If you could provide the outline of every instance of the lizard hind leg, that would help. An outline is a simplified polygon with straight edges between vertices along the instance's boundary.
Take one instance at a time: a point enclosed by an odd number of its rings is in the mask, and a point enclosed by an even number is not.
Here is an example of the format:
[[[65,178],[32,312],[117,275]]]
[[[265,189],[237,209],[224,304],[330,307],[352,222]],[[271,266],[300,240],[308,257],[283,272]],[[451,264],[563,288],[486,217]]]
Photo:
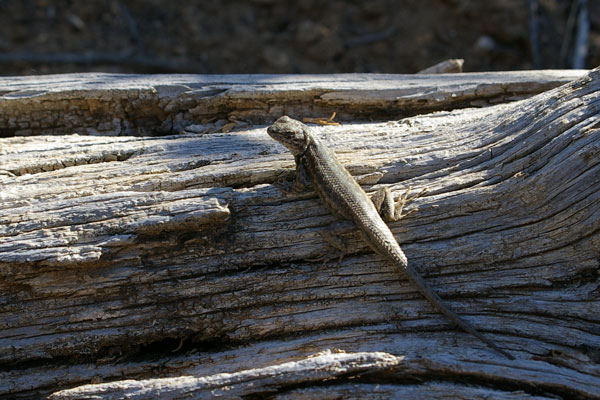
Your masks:
[[[394,202],[392,191],[387,187],[382,187],[377,190],[377,192],[370,196],[371,200],[382,217],[386,221],[396,221],[418,210],[417,208],[412,209],[405,213],[403,211],[404,206],[411,201],[423,195],[426,191],[426,189],[422,189],[419,193],[410,195],[411,187],[408,187],[406,191],[400,196],[396,202]]]
[[[325,264],[333,259],[338,258],[338,266],[342,261],[344,256],[351,253],[352,249],[347,245],[339,235],[342,232],[355,229],[354,223],[345,220],[343,221],[339,221],[332,224],[325,230],[319,232],[320,234],[332,248],[338,251],[338,254],[332,257],[328,253],[321,256],[309,259],[307,261],[321,261]]]

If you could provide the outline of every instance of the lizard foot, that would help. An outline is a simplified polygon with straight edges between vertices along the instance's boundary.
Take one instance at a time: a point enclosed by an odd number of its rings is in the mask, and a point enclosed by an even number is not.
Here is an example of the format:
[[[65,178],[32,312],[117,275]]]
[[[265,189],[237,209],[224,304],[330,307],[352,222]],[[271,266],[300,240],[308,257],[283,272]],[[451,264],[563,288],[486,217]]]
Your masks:
[[[285,177],[279,177],[275,183],[273,183],[274,186],[285,195],[289,195],[289,194],[293,193],[293,183],[285,179]]]
[[[410,210],[403,214],[403,210],[404,206],[413,200],[422,196],[428,191],[425,187],[419,192],[410,196],[411,187],[409,186],[406,190],[398,199],[395,204],[394,220],[398,220],[409,215],[414,212],[418,211],[418,208],[414,208]]]
[[[339,233],[346,231],[350,229],[354,229],[354,224],[349,221],[339,221],[330,225],[327,230],[321,231],[319,233],[328,243],[334,249],[338,250],[339,254],[332,257],[329,254],[306,260],[313,261],[322,261],[324,264],[336,258],[339,258],[337,264],[340,265],[345,255],[351,253],[351,249],[344,242],[339,235]]]

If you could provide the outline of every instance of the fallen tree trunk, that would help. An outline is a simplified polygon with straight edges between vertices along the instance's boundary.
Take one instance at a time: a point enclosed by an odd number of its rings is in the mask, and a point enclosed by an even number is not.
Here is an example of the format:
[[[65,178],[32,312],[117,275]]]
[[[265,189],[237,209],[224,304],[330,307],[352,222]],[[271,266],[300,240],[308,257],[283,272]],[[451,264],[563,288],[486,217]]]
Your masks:
[[[394,268],[369,250],[355,231],[340,231],[341,238],[354,250],[341,261],[314,261],[334,253],[320,233],[336,220],[312,193],[286,196],[272,182],[293,176],[293,157],[266,135],[265,126],[240,128],[236,131],[197,135],[198,125],[187,126],[188,134],[158,137],[33,136],[4,138],[0,143],[0,365],[0,396],[53,394],[54,399],[92,397],[168,398],[226,396],[332,397],[404,394],[418,396],[574,397],[595,398],[600,392],[599,352],[600,168],[599,92],[600,71],[595,70],[572,83],[517,102],[417,116],[395,121],[352,123],[314,128],[369,192],[387,184],[398,195],[411,185],[413,192],[427,187],[428,193],[413,202],[418,211],[390,225],[410,261],[453,309],[518,359],[508,362],[471,336],[451,326]]]
[[[192,124],[202,131],[218,130],[231,123],[241,126],[272,121],[283,114],[294,116],[324,116],[336,112],[339,120],[348,121],[383,119],[397,119],[426,112],[494,104],[521,99],[565,83],[583,75],[585,71],[548,71],[525,71],[438,75],[345,74],[333,75],[168,75],[86,74],[69,74],[34,77],[0,77],[0,137],[67,134],[156,136],[177,133]]]

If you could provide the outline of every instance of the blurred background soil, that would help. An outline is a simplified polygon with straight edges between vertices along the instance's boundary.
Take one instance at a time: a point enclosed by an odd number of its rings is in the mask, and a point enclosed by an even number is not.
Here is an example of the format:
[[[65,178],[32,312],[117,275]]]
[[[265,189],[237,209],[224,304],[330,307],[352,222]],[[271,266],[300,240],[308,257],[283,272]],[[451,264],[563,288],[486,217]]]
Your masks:
[[[309,0],[288,1],[266,0],[241,1],[105,0],[90,1],[46,0],[0,0],[0,75],[18,75],[89,71],[156,73],[318,73],[361,72],[413,73],[449,58],[465,58],[464,71],[513,70],[543,68],[571,68],[577,29],[581,22],[573,12],[577,0],[422,0],[327,1]],[[586,1],[589,30],[584,68],[592,68],[600,64],[600,0]]]

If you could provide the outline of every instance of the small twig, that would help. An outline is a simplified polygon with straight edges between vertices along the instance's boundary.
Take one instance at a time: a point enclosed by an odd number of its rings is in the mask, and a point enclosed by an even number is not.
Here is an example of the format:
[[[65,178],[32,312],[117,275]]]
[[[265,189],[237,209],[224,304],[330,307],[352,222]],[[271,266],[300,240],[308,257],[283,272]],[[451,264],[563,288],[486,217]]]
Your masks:
[[[176,352],[182,348],[185,338],[183,337],[181,337],[178,345],[174,350],[171,350],[172,353]]]
[[[578,0],[578,7],[577,30],[574,46],[572,69],[584,69],[588,50],[588,43],[590,27],[589,15],[587,5],[587,0]]]
[[[136,43],[138,50],[140,54],[145,54],[145,48],[143,42],[139,33],[138,25],[133,17],[130,12],[128,7],[120,1],[118,4],[122,15],[125,20],[127,24],[130,35],[131,35]]]
[[[559,67],[565,67],[568,63],[567,59],[568,57],[569,48],[571,43],[577,15],[577,11],[578,1],[573,1],[570,10],[565,29],[565,34],[564,34],[559,55]]]
[[[538,18],[537,16],[538,12],[538,5],[537,0],[529,0],[530,18],[530,45],[533,59],[534,67],[537,69],[541,69],[542,65],[541,56],[539,45],[539,41]]]
[[[332,112],[334,113],[327,119],[323,118],[315,118],[307,117],[303,118],[303,122],[308,123],[314,123],[322,125],[332,125],[337,126],[341,124],[332,120],[336,117],[336,112]]]

